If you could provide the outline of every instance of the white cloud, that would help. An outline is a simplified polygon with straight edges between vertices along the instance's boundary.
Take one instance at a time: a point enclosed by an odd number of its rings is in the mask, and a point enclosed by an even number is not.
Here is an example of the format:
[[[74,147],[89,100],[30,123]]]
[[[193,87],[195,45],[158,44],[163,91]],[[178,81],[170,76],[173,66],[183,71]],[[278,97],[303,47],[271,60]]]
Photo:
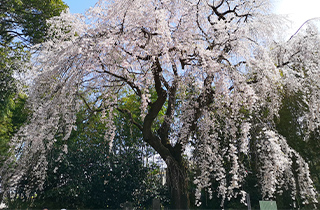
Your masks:
[[[306,21],[313,18],[320,17],[320,0],[274,0],[275,10],[275,12],[279,14],[286,15],[291,22],[292,20],[292,26],[291,24],[292,31],[295,31]]]

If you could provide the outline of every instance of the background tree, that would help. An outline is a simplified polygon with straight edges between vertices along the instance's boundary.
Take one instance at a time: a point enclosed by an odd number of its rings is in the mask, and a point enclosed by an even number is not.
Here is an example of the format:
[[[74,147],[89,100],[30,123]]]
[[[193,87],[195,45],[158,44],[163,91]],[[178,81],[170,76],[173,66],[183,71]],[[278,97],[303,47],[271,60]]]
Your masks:
[[[0,2],[0,118],[8,118],[8,112],[12,106],[12,99],[16,97],[18,81],[14,78],[14,74],[18,74],[23,72],[28,68],[27,63],[29,62],[30,56],[29,47],[46,39],[48,26],[46,22],[49,18],[59,15],[67,6],[60,0],[51,1],[51,0],[38,1],[22,0],[4,0]]]
[[[9,144],[8,143],[12,137],[18,130],[22,124],[26,122],[28,115],[28,110],[24,107],[26,100],[26,95],[21,95],[20,94],[18,98],[13,98],[13,95],[7,97],[8,102],[7,103],[6,112],[1,115],[0,120],[0,164],[2,165],[4,161],[8,158],[9,153],[8,152],[9,148]]]
[[[280,93],[284,86],[294,91],[293,81],[302,84],[307,80],[298,80],[286,58],[296,58],[295,65],[299,65],[298,59],[305,56],[306,60],[301,60],[312,72],[313,78],[318,78],[317,49],[307,47],[318,42],[317,36],[300,39],[305,41],[304,45],[292,45],[288,50],[291,56],[277,57],[281,50],[270,51],[274,30],[279,30],[279,18],[269,14],[269,1],[265,0],[177,1],[143,0],[123,1],[101,1],[87,13],[87,19],[78,18],[66,12],[51,20],[51,39],[41,45],[41,50],[34,60],[35,85],[30,89],[30,102],[33,107],[34,114],[29,124],[24,127],[13,141],[21,150],[19,173],[23,173],[28,170],[24,166],[32,166],[39,179],[43,179],[48,163],[42,153],[52,147],[57,130],[62,126],[64,139],[68,139],[76,121],[76,114],[80,107],[79,103],[88,104],[87,108],[92,111],[100,112],[107,127],[105,137],[111,142],[117,131],[113,123],[114,115],[119,111],[126,114],[128,120],[140,130],[144,141],[152,147],[167,164],[167,172],[173,208],[184,209],[189,207],[187,163],[184,153],[189,146],[197,153],[194,160],[200,170],[194,181],[197,187],[195,191],[196,200],[200,200],[202,190],[206,189],[211,199],[214,190],[222,201],[240,196],[240,201],[245,202],[246,193],[242,187],[252,163],[264,199],[271,199],[284,188],[289,186],[292,200],[299,196],[305,203],[316,203],[315,192],[309,173],[308,165],[300,155],[289,146],[285,138],[278,132],[274,123],[274,116],[278,116],[282,98]],[[315,113],[319,102],[317,86],[308,86],[310,100],[306,100],[309,111],[305,118],[312,121],[307,129],[312,130],[319,120]],[[140,108],[139,115],[124,106],[127,102],[122,99],[134,93]],[[89,91],[95,92],[89,100],[95,103],[87,103],[82,96]],[[302,47],[301,54],[296,57],[294,46]],[[217,181],[217,187],[213,189],[210,180]]]
[[[114,141],[114,146],[110,149],[109,142],[104,139],[105,124],[101,122],[101,115],[92,113],[86,109],[82,109],[77,115],[76,125],[78,130],[72,132],[68,140],[58,139],[52,150],[47,152],[48,170],[43,188],[40,190],[34,187],[37,182],[36,176],[30,171],[22,178],[13,196],[7,202],[9,208],[43,208],[44,206],[48,208],[80,208],[105,209],[107,208],[116,209],[126,202],[132,202],[136,208],[144,208],[152,205],[152,199],[157,196],[166,201],[166,191],[162,183],[162,177],[158,176],[159,170],[159,166],[153,165],[147,165],[145,160],[148,154],[144,154],[146,150],[140,151],[144,146],[141,141],[141,134],[131,125],[126,122],[121,114],[114,120],[118,128]],[[61,152],[61,148],[68,148],[63,152]]]
[[[319,178],[318,174],[320,156],[318,152],[319,146],[319,140],[318,136],[319,130],[319,124],[317,119],[319,115],[319,105],[315,98],[319,97],[318,56],[319,49],[318,45],[319,41],[319,32],[317,27],[311,22],[307,22],[304,27],[300,28],[286,43],[277,43],[274,49],[276,55],[278,55],[277,62],[278,67],[287,69],[283,72],[291,72],[291,74],[283,74],[284,79],[288,80],[281,93],[283,102],[277,118],[276,116],[276,127],[279,133],[286,137],[289,145],[297,151],[308,163],[312,179],[318,192],[319,192]],[[299,207],[304,206],[298,195],[297,200]]]
[[[2,46],[8,45],[9,43],[12,44],[13,39],[17,38],[22,41],[26,45],[28,45],[43,42],[46,38],[48,26],[46,22],[51,17],[60,15],[61,11],[65,10],[67,6],[63,1],[59,0],[46,0],[42,1],[38,0],[3,0],[0,4],[0,42]]]
[[[8,142],[13,135],[26,120],[27,116],[27,109],[23,107],[26,99],[26,95],[21,93],[23,84],[17,79],[17,75],[24,73],[31,67],[27,64],[30,60],[30,47],[34,44],[39,43],[46,39],[48,25],[46,24],[46,20],[53,16],[58,15],[67,7],[61,0],[46,0],[42,1],[26,0],[4,0],[0,2],[0,143],[1,147],[0,154],[0,165],[13,153],[8,151],[9,147]]]
[[[46,39],[48,26],[46,22],[49,18],[59,15],[67,6],[60,0],[51,1],[51,0],[38,1],[30,0],[4,0],[0,2],[0,50],[0,88],[0,111],[5,110],[5,105],[9,95],[15,92],[13,73],[25,70],[25,65],[29,59],[28,47],[34,44],[39,43]]]

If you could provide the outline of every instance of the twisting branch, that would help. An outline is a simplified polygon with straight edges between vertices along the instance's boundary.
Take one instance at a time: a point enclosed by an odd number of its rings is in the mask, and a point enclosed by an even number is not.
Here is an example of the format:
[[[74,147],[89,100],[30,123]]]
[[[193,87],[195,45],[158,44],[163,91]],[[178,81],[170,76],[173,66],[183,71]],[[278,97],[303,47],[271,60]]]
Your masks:
[[[126,10],[124,14],[123,19],[121,24],[120,33],[123,33],[124,31],[124,26],[125,20],[128,10]]]
[[[129,81],[129,79],[119,75],[113,73],[107,70],[104,65],[100,57],[99,56],[99,60],[104,74],[105,73],[106,73],[121,80],[129,85],[137,95],[141,97],[142,94],[141,91],[138,86],[136,86],[133,82]]]
[[[232,10],[230,6],[230,5],[227,0],[226,2],[228,5],[228,10],[227,10],[223,12],[219,12],[218,10],[222,5],[225,1],[223,0],[216,6],[215,7],[213,3],[211,6],[208,2],[208,5],[218,17],[218,20],[226,20],[226,15],[230,13],[232,13],[237,17],[241,17],[239,18],[245,17],[245,21],[247,21],[247,18],[252,15],[248,13],[246,14],[239,14],[237,13],[237,9],[238,5],[236,5]],[[211,16],[210,14],[209,18]]]
[[[169,139],[169,133],[171,125],[172,119],[174,113],[175,107],[176,93],[178,85],[178,74],[176,65],[172,59],[171,61],[174,74],[175,75],[174,80],[171,87],[168,90],[169,97],[168,98],[168,104],[166,112],[164,121],[158,130],[158,133],[161,139],[162,143],[168,147],[169,148],[171,148],[171,145]]]
[[[155,87],[157,94],[157,100],[149,105],[150,107],[146,116],[145,117],[143,124],[143,135],[144,141],[145,141],[151,145],[160,155],[164,160],[166,160],[168,156],[172,155],[169,148],[172,145],[168,144],[164,145],[161,141],[161,139],[152,132],[152,125],[155,119],[158,115],[163,106],[166,101],[167,97],[167,92],[162,88],[160,76],[160,72],[162,72],[162,70],[161,65],[158,59],[157,57],[152,67],[153,77],[155,83]]]
[[[219,4],[216,6],[217,9],[221,7],[223,4],[225,0],[220,0]]]
[[[221,6],[222,5],[224,1],[221,1],[219,5],[218,6],[214,6],[214,4],[210,5],[209,3],[208,6],[212,8],[213,12],[218,16],[218,20],[222,20],[220,19],[224,20],[227,19],[223,16],[225,15],[224,13],[220,13],[218,10],[219,6],[220,8]]]
[[[83,96],[82,94],[78,94],[78,96],[82,99],[86,106],[89,110],[91,112],[93,112],[92,108],[90,106],[86,100]]]
[[[198,27],[203,34],[207,42],[210,42],[208,37],[209,37],[208,35],[201,26],[199,20],[199,8],[200,0],[199,0],[197,4],[197,9],[196,18],[197,18],[196,22]]]
[[[162,87],[161,83],[161,79],[160,72],[162,72],[162,68],[160,62],[158,58],[157,59],[156,57],[155,62],[152,68],[154,78],[155,86],[156,91],[158,95],[158,97],[162,95],[166,95],[166,92]]]
[[[145,28],[142,27],[141,30],[144,35],[145,38],[147,38],[147,40],[145,44],[140,46],[143,50],[149,43],[153,35],[154,36],[159,34],[157,33],[153,33],[149,31]]]

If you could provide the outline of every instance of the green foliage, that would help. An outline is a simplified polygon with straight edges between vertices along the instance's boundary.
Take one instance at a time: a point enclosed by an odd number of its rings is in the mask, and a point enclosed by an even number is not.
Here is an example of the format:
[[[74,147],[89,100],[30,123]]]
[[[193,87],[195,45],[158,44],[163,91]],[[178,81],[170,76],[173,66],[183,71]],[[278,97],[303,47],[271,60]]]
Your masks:
[[[22,124],[26,122],[29,113],[28,111],[25,107],[26,99],[26,95],[21,94],[16,97],[12,95],[7,98],[8,102],[7,103],[6,112],[1,114],[0,117],[0,166],[2,165],[4,160],[8,157],[9,153],[8,152],[9,147],[8,143],[13,135],[15,134],[22,125]]]
[[[101,116],[87,111],[88,110],[84,109],[78,114],[76,125],[77,129],[73,131],[70,137],[67,141],[58,139],[50,153],[46,155],[49,162],[46,179],[43,190],[39,191],[34,188],[36,180],[33,178],[32,173],[27,174],[21,182],[16,193],[16,199],[8,203],[10,208],[43,208],[44,206],[50,209],[73,208],[105,209],[106,208],[119,209],[121,204],[127,201],[132,202],[138,209],[152,204],[153,197],[159,197],[166,201],[165,193],[167,192],[165,187],[160,184],[161,178],[155,175],[158,174],[158,167],[154,166],[146,167],[141,152],[142,145],[141,140],[141,134],[131,125],[127,123],[124,117],[120,115],[114,120],[117,127],[116,137],[114,141],[114,146],[110,149],[109,142],[104,139],[105,124],[101,122]],[[68,153],[60,152],[67,145],[68,149]]]
[[[0,4],[0,44],[10,43],[15,38],[19,38],[26,42],[33,44],[42,42],[46,35],[47,27],[46,20],[52,17],[61,14],[59,13],[68,7],[60,0],[2,0]]]
[[[140,106],[141,102],[141,98],[129,90],[125,90],[120,93],[124,97],[120,97],[121,99],[119,103],[119,108],[121,109],[130,111],[133,120],[142,125],[143,124],[141,116],[141,108]],[[162,122],[163,122],[163,117],[168,104],[167,103],[169,102],[166,102],[160,111],[154,123],[153,128],[155,130],[157,130]],[[156,101],[157,97],[157,93],[155,89],[150,87],[149,90],[149,94],[151,95],[150,99],[150,103],[154,103]]]
[[[60,0],[1,0],[0,3],[0,117],[7,109],[7,104],[9,101],[9,97],[16,92],[16,84],[13,74],[25,70],[25,64],[29,61],[30,57],[28,46],[44,41],[47,31],[47,27],[46,20],[61,13],[61,12],[68,7]]]
[[[23,108],[26,97],[21,95],[17,97],[17,82],[13,74],[24,72],[27,68],[26,64],[30,59],[30,51],[28,47],[32,44],[40,43],[45,39],[47,28],[46,20],[61,13],[67,6],[60,0],[1,0],[0,3],[0,149],[1,163],[7,157],[8,145],[9,140],[26,119],[27,115],[27,111]]]
[[[29,60],[30,56],[29,52],[25,49],[21,43],[15,43],[14,47],[10,46],[0,47],[0,117],[3,117],[8,111],[10,100],[12,97],[12,95],[15,95],[17,90],[16,82],[13,76],[15,72],[19,72],[23,71],[25,63]]]
[[[308,123],[303,115],[310,110],[302,98],[306,97],[300,92],[295,93],[287,92],[283,95],[282,106],[279,112],[279,118],[275,119],[277,129],[279,133],[285,137],[289,145],[295,150],[308,162],[312,179],[318,192],[320,192],[320,156],[319,152],[320,148],[320,129],[316,128],[313,132],[308,131]],[[283,205],[282,208],[289,208],[291,207]],[[298,199],[298,205],[303,206]],[[285,200],[281,202],[285,205]]]

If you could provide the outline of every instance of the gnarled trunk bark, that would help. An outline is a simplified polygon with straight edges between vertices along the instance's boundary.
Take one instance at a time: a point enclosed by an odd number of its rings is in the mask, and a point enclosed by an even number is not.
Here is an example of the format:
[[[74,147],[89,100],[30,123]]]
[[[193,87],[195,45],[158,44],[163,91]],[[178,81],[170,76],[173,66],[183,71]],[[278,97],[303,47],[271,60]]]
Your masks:
[[[157,93],[157,99],[151,103],[150,102],[148,112],[144,119],[142,126],[134,122],[142,132],[144,141],[154,148],[165,162],[167,163],[167,179],[171,195],[171,204],[172,209],[188,209],[189,207],[188,184],[187,169],[182,157],[183,152],[181,143],[177,143],[174,147],[169,140],[170,129],[174,112],[178,79],[177,81],[178,76],[175,64],[173,64],[174,73],[176,77],[171,86],[166,82],[166,88],[163,88],[163,76],[161,75],[162,69],[159,59],[156,58],[152,68],[155,89]],[[168,102],[166,114],[166,118],[165,119],[156,133],[153,131],[152,126],[160,111],[163,107],[166,101]]]
[[[178,161],[171,157],[166,158],[167,168],[167,181],[169,188],[169,189],[171,196],[171,209],[189,209],[190,201],[189,202],[188,185],[188,181],[187,170],[186,165],[182,162],[184,161]]]

